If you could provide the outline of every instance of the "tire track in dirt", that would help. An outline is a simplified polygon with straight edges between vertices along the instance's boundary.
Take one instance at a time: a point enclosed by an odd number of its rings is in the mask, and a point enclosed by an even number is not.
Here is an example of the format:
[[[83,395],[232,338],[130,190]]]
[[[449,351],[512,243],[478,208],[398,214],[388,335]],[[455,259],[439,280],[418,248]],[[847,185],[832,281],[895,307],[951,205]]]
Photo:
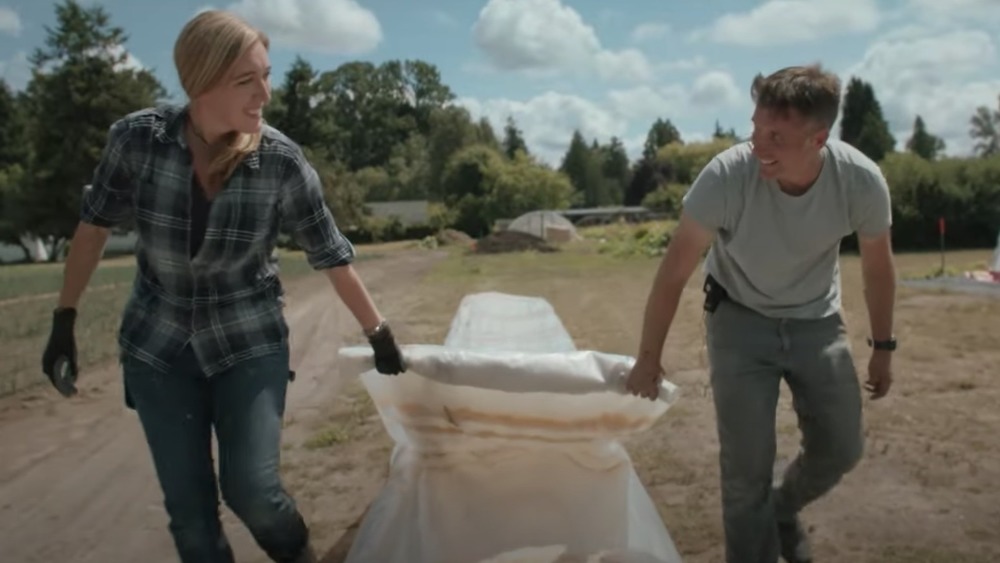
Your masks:
[[[120,370],[115,363],[81,374],[83,388],[79,396],[66,401],[46,387],[0,399],[0,451],[4,452],[0,472],[0,538],[4,561],[81,563],[118,561],[175,562],[176,558],[148,449],[135,413],[123,405]],[[337,351],[342,345],[362,342],[357,324],[339,300],[325,276],[315,274],[289,285],[285,315],[291,328],[292,366],[298,376],[289,389],[286,419],[290,435],[296,433],[297,426],[333,400],[344,382],[336,367]],[[381,259],[359,262],[357,268],[384,314],[405,324],[405,312],[413,306],[404,286],[423,275],[444,253],[402,252]],[[242,525],[223,507],[223,521],[239,561],[256,560],[262,555]]]

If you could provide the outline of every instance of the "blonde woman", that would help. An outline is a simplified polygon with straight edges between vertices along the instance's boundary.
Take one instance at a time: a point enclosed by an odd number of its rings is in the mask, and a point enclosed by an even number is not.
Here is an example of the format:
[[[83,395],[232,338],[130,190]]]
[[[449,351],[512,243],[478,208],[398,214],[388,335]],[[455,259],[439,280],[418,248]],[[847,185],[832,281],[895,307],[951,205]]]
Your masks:
[[[207,10],[193,18],[181,32],[173,51],[180,81],[190,100],[184,107],[159,107],[138,111],[114,123],[90,188],[83,197],[82,214],[65,267],[65,278],[42,368],[62,393],[71,394],[76,372],[76,348],[73,333],[76,306],[100,258],[111,227],[133,217],[136,225],[138,271],[119,334],[127,404],[137,411],[150,448],[181,562],[230,563],[235,559],[220,525],[211,436],[215,430],[219,448],[219,486],[222,496],[274,562],[313,562],[305,523],[279,478],[280,437],[289,373],[288,328],[282,315],[281,285],[271,257],[280,224],[293,233],[315,269],[325,271],[342,300],[368,335],[380,373],[397,374],[406,370],[392,334],[351,265],[355,248],[338,230],[323,200],[319,178],[296,144],[262,122],[262,110],[270,99],[268,37],[231,13]],[[56,365],[67,359],[68,384]]]

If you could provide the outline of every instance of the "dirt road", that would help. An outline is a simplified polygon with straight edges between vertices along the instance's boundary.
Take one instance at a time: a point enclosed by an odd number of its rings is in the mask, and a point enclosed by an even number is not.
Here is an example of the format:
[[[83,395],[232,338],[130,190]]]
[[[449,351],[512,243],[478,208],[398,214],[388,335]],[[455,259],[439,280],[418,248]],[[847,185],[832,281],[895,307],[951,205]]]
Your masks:
[[[120,370],[115,363],[81,374],[81,395],[66,401],[46,387],[0,400],[0,540],[3,561],[14,563],[101,563],[135,561],[165,563],[177,561],[147,446],[135,413],[123,406]],[[341,388],[345,378],[336,369],[336,352],[342,345],[359,343],[358,328],[323,276],[311,275],[287,286],[288,299],[286,314],[292,332],[292,366],[298,374],[289,391],[286,440],[300,439],[307,425],[302,422],[322,414]],[[416,298],[407,294],[406,287],[423,275],[441,254],[414,252],[358,263],[357,267],[385,316],[403,319],[416,303]],[[239,561],[267,561],[245,530],[223,506],[223,520]],[[405,325],[399,335],[405,339]]]

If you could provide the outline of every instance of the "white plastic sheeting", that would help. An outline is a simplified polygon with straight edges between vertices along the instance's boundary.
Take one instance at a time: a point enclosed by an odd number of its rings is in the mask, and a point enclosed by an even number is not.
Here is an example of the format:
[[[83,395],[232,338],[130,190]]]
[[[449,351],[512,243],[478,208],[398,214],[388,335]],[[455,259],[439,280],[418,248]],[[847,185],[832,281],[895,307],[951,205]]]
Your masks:
[[[670,536],[619,440],[650,428],[678,398],[676,386],[664,381],[657,402],[634,397],[623,389],[632,358],[594,351],[579,351],[549,304],[543,299],[484,292],[463,298],[444,345],[408,345],[403,348],[409,372],[395,377],[375,373],[369,347],[342,348],[344,367],[360,374],[394,443],[388,479],[363,520],[347,558],[348,563],[469,563],[585,561],[628,563],[677,563],[681,561]]]
[[[509,223],[507,230],[526,233],[545,240],[556,238],[563,240],[570,240],[580,238],[574,224],[561,214],[555,211],[539,210],[528,212],[516,218]]]

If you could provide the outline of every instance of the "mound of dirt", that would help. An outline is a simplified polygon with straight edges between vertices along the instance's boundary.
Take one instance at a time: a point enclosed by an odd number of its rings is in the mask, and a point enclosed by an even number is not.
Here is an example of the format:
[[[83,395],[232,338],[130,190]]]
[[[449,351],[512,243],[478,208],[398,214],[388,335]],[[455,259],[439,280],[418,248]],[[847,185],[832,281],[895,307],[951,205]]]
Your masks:
[[[554,252],[558,249],[540,238],[533,235],[517,231],[499,231],[477,241],[476,252],[487,254],[498,253],[531,251],[544,252]]]
[[[437,243],[443,246],[462,246],[469,247],[475,240],[467,234],[463,232],[452,229],[445,229],[436,234]]]

